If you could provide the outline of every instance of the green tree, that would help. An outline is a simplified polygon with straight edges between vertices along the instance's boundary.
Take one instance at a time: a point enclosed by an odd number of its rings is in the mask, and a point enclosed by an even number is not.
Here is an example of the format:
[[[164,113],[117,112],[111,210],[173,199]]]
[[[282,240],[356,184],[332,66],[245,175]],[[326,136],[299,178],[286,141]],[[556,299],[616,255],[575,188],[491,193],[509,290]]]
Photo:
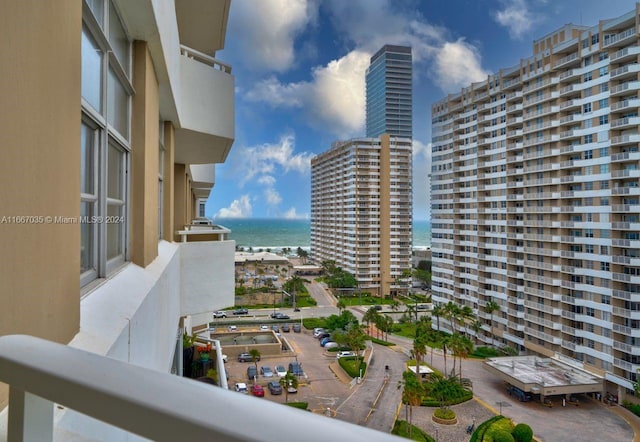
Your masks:
[[[454,361],[454,374],[455,372],[455,358],[458,357],[459,361],[459,376],[462,380],[462,359],[466,359],[473,350],[473,343],[466,337],[460,334],[456,333],[450,337],[449,342],[449,347],[453,353]]]
[[[423,356],[425,356],[427,351],[427,343],[426,336],[418,334],[418,329],[416,329],[416,335],[414,339],[413,346],[413,353],[415,357],[416,361],[416,372],[419,376],[418,377],[419,382],[422,382],[422,378],[420,375],[420,367]]]
[[[521,423],[515,426],[511,433],[513,437],[516,442],[531,442],[533,439],[533,431],[529,425]]]
[[[346,307],[346,305],[343,300],[339,300],[336,305],[336,306],[339,310],[340,314]]]
[[[251,354],[252,361],[254,364],[257,371],[257,361],[259,361],[261,356],[260,351],[256,349],[251,349],[249,352],[250,356]]]
[[[300,247],[298,247],[297,251],[297,255],[301,260],[304,265],[308,256],[308,252]]]
[[[408,415],[406,419],[409,423],[409,438],[411,438],[412,420],[412,407],[420,405],[425,395],[425,389],[419,379],[419,376],[410,371],[405,371],[403,374],[403,378],[398,385],[398,389],[402,388],[402,401],[407,407],[407,411]]]
[[[451,327],[452,333],[456,331],[455,323],[460,315],[460,308],[455,302],[449,301],[444,307],[444,311],[445,315],[449,322]]]
[[[368,330],[369,335],[371,335],[371,331],[370,327],[371,323],[372,323],[376,324],[377,318],[380,316],[378,312],[373,308],[369,308],[365,313],[362,318],[363,321],[367,324]]]
[[[496,302],[492,300],[488,302],[487,302],[485,306],[485,312],[491,315],[491,323],[492,345],[495,339],[494,328],[494,313],[500,310],[500,305]]]
[[[289,371],[284,375],[286,376],[281,377],[279,382],[281,386],[285,392],[285,402],[289,403],[288,402],[289,387],[298,388],[298,379],[294,374]]]
[[[436,317],[437,325],[437,330],[440,331],[440,326],[439,322],[440,318],[444,315],[444,310],[443,306],[439,305],[435,305],[433,308],[431,313],[433,317]]]
[[[365,349],[365,342],[366,336],[359,324],[357,322],[351,324],[346,333],[346,340],[348,345],[352,350],[356,351],[356,361],[362,362],[363,355],[361,355],[361,351]]]
[[[330,330],[347,330],[351,324],[358,324],[358,321],[354,314],[348,310],[344,310],[340,315],[331,315],[325,319],[326,327]]]
[[[478,341],[478,334],[479,332],[482,328],[482,323],[477,319],[476,319],[472,322],[471,327],[475,334],[475,338],[476,344]]]
[[[385,335],[384,338],[386,342],[388,339],[388,334],[393,328],[393,318],[388,315],[381,315],[377,324],[380,329]]]

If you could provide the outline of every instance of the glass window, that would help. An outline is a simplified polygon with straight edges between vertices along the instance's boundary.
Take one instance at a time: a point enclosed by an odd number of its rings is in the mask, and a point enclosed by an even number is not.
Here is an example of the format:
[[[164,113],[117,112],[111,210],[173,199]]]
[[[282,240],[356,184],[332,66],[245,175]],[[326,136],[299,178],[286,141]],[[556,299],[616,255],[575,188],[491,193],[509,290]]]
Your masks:
[[[129,139],[128,131],[129,113],[129,97],[122,84],[117,77],[113,69],[109,67],[108,74],[107,96],[108,110],[108,118],[109,122],[125,139]]]
[[[87,30],[83,28],[81,43],[81,56],[82,60],[81,65],[81,85],[82,97],[97,111],[101,111],[102,81],[101,73],[102,61],[102,52],[95,43],[94,39],[88,34]]]
[[[124,71],[128,74],[130,65],[130,43],[123,26],[121,20],[112,4],[110,4],[109,21],[109,41],[118,60],[122,66]]]

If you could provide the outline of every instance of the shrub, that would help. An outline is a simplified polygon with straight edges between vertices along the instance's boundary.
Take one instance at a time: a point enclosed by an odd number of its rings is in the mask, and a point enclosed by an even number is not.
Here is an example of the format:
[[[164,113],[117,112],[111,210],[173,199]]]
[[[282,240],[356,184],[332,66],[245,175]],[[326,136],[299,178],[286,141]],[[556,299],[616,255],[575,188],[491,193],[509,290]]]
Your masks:
[[[492,424],[497,421],[504,418],[501,416],[495,416],[482,423],[478,426],[474,432],[471,437],[470,442],[482,442],[485,433]]]
[[[515,426],[512,432],[513,439],[517,442],[531,442],[533,438],[533,431],[530,426],[526,424],[520,423]]]
[[[308,403],[306,402],[289,402],[285,404],[287,405],[296,408],[302,409],[303,410],[307,410],[308,406]]]
[[[367,339],[370,339],[373,343],[385,346],[392,346],[396,345],[394,343],[378,339],[374,337],[370,337]]]
[[[304,318],[302,322],[303,322],[303,326],[307,329],[311,329],[322,327],[326,327],[326,319],[324,318]]]
[[[640,416],[640,405],[632,403],[628,401],[623,401],[623,406],[633,413],[638,416]]]
[[[400,436],[405,438],[409,438],[409,425],[407,421],[401,420],[397,420],[394,424],[394,426],[392,430],[392,434]],[[414,425],[411,425],[411,440],[425,442],[435,442],[435,440],[419,428]]]
[[[360,362],[361,360],[359,357],[357,363],[355,358],[340,358],[338,361],[340,366],[342,367],[347,374],[353,378],[360,376],[360,367],[362,370],[362,375],[364,376],[366,369],[366,362]]]
[[[505,430],[500,429],[493,434],[493,442],[515,442],[514,438],[510,433]]]
[[[456,417],[456,413],[452,410],[448,408],[439,408],[434,411],[434,416],[441,419],[445,419],[450,420],[455,418]]]

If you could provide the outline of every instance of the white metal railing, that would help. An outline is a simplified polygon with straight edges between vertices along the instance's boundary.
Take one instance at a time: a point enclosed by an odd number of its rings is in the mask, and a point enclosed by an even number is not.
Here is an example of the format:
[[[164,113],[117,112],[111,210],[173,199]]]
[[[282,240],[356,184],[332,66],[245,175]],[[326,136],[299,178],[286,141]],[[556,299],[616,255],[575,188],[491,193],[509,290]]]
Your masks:
[[[213,57],[189,47],[184,45],[180,45],[181,53],[182,55],[193,59],[208,65],[212,67],[217,70],[230,74],[232,69],[231,65],[222,62]]]
[[[10,335],[0,337],[0,381],[10,386],[8,433],[7,441],[40,441],[53,440],[53,403],[72,409],[103,422],[150,439],[160,441],[195,440],[239,441],[270,441],[319,440],[379,441],[386,440],[402,440],[388,434],[284,406],[275,402],[265,401],[169,374],[149,369],[30,336]]]

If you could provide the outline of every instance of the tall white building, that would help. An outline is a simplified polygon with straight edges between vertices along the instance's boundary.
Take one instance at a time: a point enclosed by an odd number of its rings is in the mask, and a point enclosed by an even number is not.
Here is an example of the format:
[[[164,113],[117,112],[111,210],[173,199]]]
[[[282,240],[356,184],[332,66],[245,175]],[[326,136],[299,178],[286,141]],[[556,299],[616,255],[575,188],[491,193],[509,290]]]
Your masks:
[[[331,149],[313,158],[311,164],[311,257],[317,263],[327,260],[335,260],[338,265],[355,276],[361,289],[380,296],[395,294],[399,289],[396,279],[402,275],[402,271],[410,268],[412,221],[412,193],[411,188],[412,152],[411,139],[392,137],[386,134],[376,138],[364,138],[334,143]]]
[[[640,119],[637,114],[640,108],[640,35],[638,31],[640,7],[636,4],[634,11],[592,26],[567,25],[533,42],[533,55],[432,105],[433,150],[432,195],[433,300],[437,303],[452,301],[473,307],[484,325],[477,335],[481,342],[512,346],[522,352],[565,356],[580,362],[584,367],[605,376],[608,391],[617,391],[620,398],[630,391],[640,368]],[[485,312],[485,306],[493,300],[500,308],[491,315]],[[450,328],[456,326],[440,318],[441,327]]]

